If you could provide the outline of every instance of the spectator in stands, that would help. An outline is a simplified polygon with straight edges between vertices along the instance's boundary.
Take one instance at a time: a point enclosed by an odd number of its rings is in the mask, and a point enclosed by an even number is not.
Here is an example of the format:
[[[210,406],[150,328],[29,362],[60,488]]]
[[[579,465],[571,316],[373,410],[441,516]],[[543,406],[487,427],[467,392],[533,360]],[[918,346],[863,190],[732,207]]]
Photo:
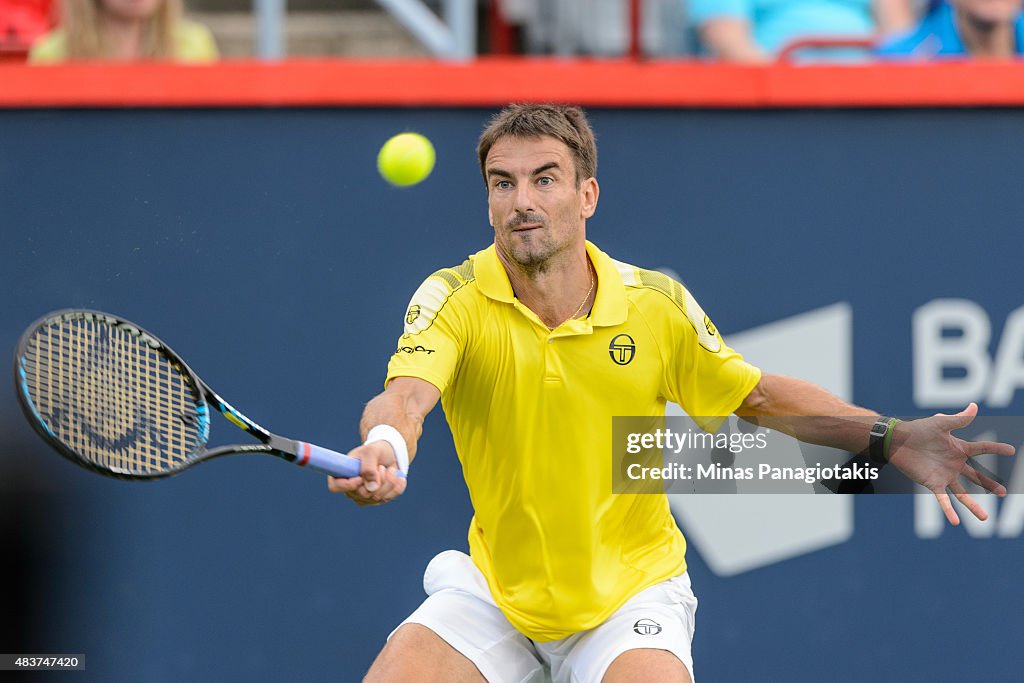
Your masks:
[[[689,16],[705,52],[721,60],[734,62],[759,63],[770,61],[790,43],[801,38],[871,38],[879,34],[888,35],[909,29],[916,19],[915,0],[688,0]],[[822,53],[820,58],[829,58],[829,53]]]
[[[920,59],[950,57],[1011,58],[1024,53],[1024,17],[1021,0],[950,0],[938,3],[912,31],[883,43],[876,52],[881,56]]]
[[[29,56],[29,63],[50,63],[74,60],[166,60],[184,62],[209,62],[217,59],[218,52],[212,35],[206,27],[183,18],[182,0],[63,0],[60,25],[34,45]]]

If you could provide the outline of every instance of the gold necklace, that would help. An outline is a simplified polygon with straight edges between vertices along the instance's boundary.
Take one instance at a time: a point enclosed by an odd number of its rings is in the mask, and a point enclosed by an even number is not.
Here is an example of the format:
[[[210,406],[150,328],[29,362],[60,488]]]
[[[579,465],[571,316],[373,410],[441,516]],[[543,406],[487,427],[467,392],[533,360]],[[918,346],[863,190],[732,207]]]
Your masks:
[[[578,317],[589,298],[594,289],[596,283],[596,279],[593,273],[591,271],[591,283],[590,287],[583,300],[573,315],[568,319],[573,319]],[[590,272],[589,265],[588,267],[588,272]]]

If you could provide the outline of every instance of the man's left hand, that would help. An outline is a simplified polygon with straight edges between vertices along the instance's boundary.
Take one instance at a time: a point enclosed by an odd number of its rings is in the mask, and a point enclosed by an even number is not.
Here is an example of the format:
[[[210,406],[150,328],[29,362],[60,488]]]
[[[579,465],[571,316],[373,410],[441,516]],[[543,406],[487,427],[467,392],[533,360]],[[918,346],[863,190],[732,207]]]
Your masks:
[[[955,415],[937,414],[931,417],[901,423],[896,426],[889,461],[909,478],[932,491],[951,525],[958,525],[960,520],[947,493],[947,489],[979,520],[988,519],[987,511],[965,490],[961,477],[996,495],[1005,496],[1007,491],[1005,487],[971,466],[967,461],[972,457],[984,454],[1011,456],[1016,452],[1010,444],[988,441],[967,441],[953,436],[951,432],[968,426],[977,416],[978,405],[972,402],[965,410]]]

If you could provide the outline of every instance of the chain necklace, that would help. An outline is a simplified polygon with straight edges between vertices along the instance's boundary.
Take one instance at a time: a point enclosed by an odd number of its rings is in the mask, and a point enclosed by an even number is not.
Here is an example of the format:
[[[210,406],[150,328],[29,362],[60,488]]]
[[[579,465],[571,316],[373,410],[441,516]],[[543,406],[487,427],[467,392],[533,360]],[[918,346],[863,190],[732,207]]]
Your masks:
[[[592,271],[591,273],[588,266],[588,271],[591,275],[591,282],[590,287],[583,300],[579,306],[576,310],[574,314],[571,315],[569,319],[573,319],[578,317],[589,298],[594,289],[596,283],[596,279]]]

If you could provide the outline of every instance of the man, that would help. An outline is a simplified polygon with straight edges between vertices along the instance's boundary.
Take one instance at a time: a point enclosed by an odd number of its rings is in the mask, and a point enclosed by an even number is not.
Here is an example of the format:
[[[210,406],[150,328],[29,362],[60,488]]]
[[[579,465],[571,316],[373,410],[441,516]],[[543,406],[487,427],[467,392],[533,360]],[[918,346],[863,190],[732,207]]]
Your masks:
[[[413,295],[405,320],[405,333],[389,365],[385,391],[369,402],[360,421],[365,444],[349,452],[363,461],[360,477],[329,480],[329,487],[364,505],[384,503],[403,493],[406,483],[395,470],[407,471],[426,414],[442,399],[475,512],[469,531],[471,558],[451,550],[434,557],[423,578],[429,597],[394,633],[367,675],[367,681],[528,681],[547,674],[555,681],[693,681],[691,642],[696,604],[686,573],[685,544],[663,495],[613,494],[608,456],[613,415],[663,415],[667,399],[679,403],[690,415],[724,416],[734,412],[770,426],[778,416],[847,416],[803,421],[798,438],[859,452],[889,441],[890,462],[933,491],[953,524],[958,521],[945,491],[948,486],[975,515],[986,516],[960,484],[960,475],[1001,494],[1006,490],[966,465],[967,457],[984,452],[1012,453],[1012,447],[989,443],[968,444],[950,436],[949,430],[968,424],[977,409],[900,424],[843,402],[814,385],[782,376],[763,375],[727,346],[689,292],[666,276],[615,261],[585,239],[586,220],[595,213],[599,195],[594,137],[581,109],[540,105],[513,105],[496,115],[481,137],[478,150],[495,242],[459,266],[435,272]]]
[[[920,60],[967,57],[997,59],[1011,59],[1024,53],[1024,18],[1021,0],[951,0],[937,3],[913,30],[881,44],[876,51],[879,56],[890,58],[908,58]]]

